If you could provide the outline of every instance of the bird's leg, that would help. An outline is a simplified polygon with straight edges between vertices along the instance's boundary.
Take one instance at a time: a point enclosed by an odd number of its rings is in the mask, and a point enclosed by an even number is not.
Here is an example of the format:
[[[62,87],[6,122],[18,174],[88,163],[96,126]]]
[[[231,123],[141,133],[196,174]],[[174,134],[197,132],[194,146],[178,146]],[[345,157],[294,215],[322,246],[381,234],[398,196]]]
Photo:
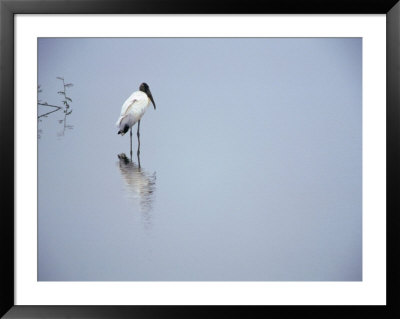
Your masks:
[[[130,129],[130,155],[132,161],[132,126]]]
[[[137,157],[138,161],[138,165],[139,171],[141,167],[140,160],[140,155],[138,152]]]
[[[140,119],[138,122],[137,136],[138,140],[138,146],[137,155],[139,158],[140,152],[140,131],[139,133],[140,127]]]

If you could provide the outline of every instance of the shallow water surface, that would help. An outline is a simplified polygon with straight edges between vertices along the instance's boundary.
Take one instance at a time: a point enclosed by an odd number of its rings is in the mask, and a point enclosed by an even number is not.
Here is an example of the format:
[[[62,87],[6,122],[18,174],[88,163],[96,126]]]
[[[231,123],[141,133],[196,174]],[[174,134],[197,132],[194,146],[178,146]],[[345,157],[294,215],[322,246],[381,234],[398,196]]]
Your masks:
[[[72,113],[66,116],[62,109],[38,119],[38,280],[47,281],[275,281],[362,280],[361,230],[361,39],[77,39],[39,39],[39,83],[43,89],[38,98],[49,103],[60,104],[60,75],[75,85],[68,89]],[[133,129],[133,156],[129,154],[129,134],[120,137],[115,126],[123,102],[144,80],[150,85],[158,110],[149,107],[141,122],[141,139],[140,158],[136,153],[136,125]],[[54,110],[49,106],[38,105],[38,116]]]

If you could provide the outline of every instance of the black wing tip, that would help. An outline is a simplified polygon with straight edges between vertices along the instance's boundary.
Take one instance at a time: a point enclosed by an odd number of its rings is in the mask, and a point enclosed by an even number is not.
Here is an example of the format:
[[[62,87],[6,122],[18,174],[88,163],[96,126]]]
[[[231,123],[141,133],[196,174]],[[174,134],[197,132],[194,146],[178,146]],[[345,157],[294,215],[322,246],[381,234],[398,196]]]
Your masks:
[[[129,129],[129,125],[125,124],[127,125],[125,125],[123,130],[120,129],[117,133],[117,134],[121,134],[122,135],[126,133],[126,131],[127,133]]]

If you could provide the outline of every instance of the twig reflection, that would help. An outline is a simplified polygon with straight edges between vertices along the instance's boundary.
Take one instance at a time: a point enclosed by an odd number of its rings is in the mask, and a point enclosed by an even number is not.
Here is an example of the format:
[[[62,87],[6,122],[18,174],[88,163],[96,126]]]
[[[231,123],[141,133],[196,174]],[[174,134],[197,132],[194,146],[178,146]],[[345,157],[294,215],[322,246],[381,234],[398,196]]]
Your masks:
[[[65,134],[66,129],[73,129],[74,126],[72,125],[68,125],[67,122],[67,118],[71,113],[73,111],[67,112],[64,109],[64,119],[59,120],[60,125],[61,124],[63,123],[63,127],[61,131],[59,131],[57,135],[60,137],[60,136],[64,136]]]

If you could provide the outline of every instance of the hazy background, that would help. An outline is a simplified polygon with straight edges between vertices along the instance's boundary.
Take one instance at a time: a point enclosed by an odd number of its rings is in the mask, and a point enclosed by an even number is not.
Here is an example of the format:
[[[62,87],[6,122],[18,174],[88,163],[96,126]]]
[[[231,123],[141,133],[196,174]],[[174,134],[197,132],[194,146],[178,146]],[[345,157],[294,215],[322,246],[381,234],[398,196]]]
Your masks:
[[[61,109],[38,120],[38,280],[63,281],[113,280],[160,281],[362,281],[362,40],[358,38],[107,38],[44,38],[38,40],[38,82],[41,86],[40,101],[62,106],[62,84],[56,77],[61,76],[74,85],[66,91],[71,100],[72,113],[66,117]],[[137,90],[142,81],[149,84],[157,106],[156,112],[151,105],[141,121],[141,169],[137,167],[135,125],[133,163],[120,161],[117,155],[124,152],[129,158],[129,135],[119,136],[115,125],[123,103],[132,92]],[[38,116],[55,109],[38,105]]]

